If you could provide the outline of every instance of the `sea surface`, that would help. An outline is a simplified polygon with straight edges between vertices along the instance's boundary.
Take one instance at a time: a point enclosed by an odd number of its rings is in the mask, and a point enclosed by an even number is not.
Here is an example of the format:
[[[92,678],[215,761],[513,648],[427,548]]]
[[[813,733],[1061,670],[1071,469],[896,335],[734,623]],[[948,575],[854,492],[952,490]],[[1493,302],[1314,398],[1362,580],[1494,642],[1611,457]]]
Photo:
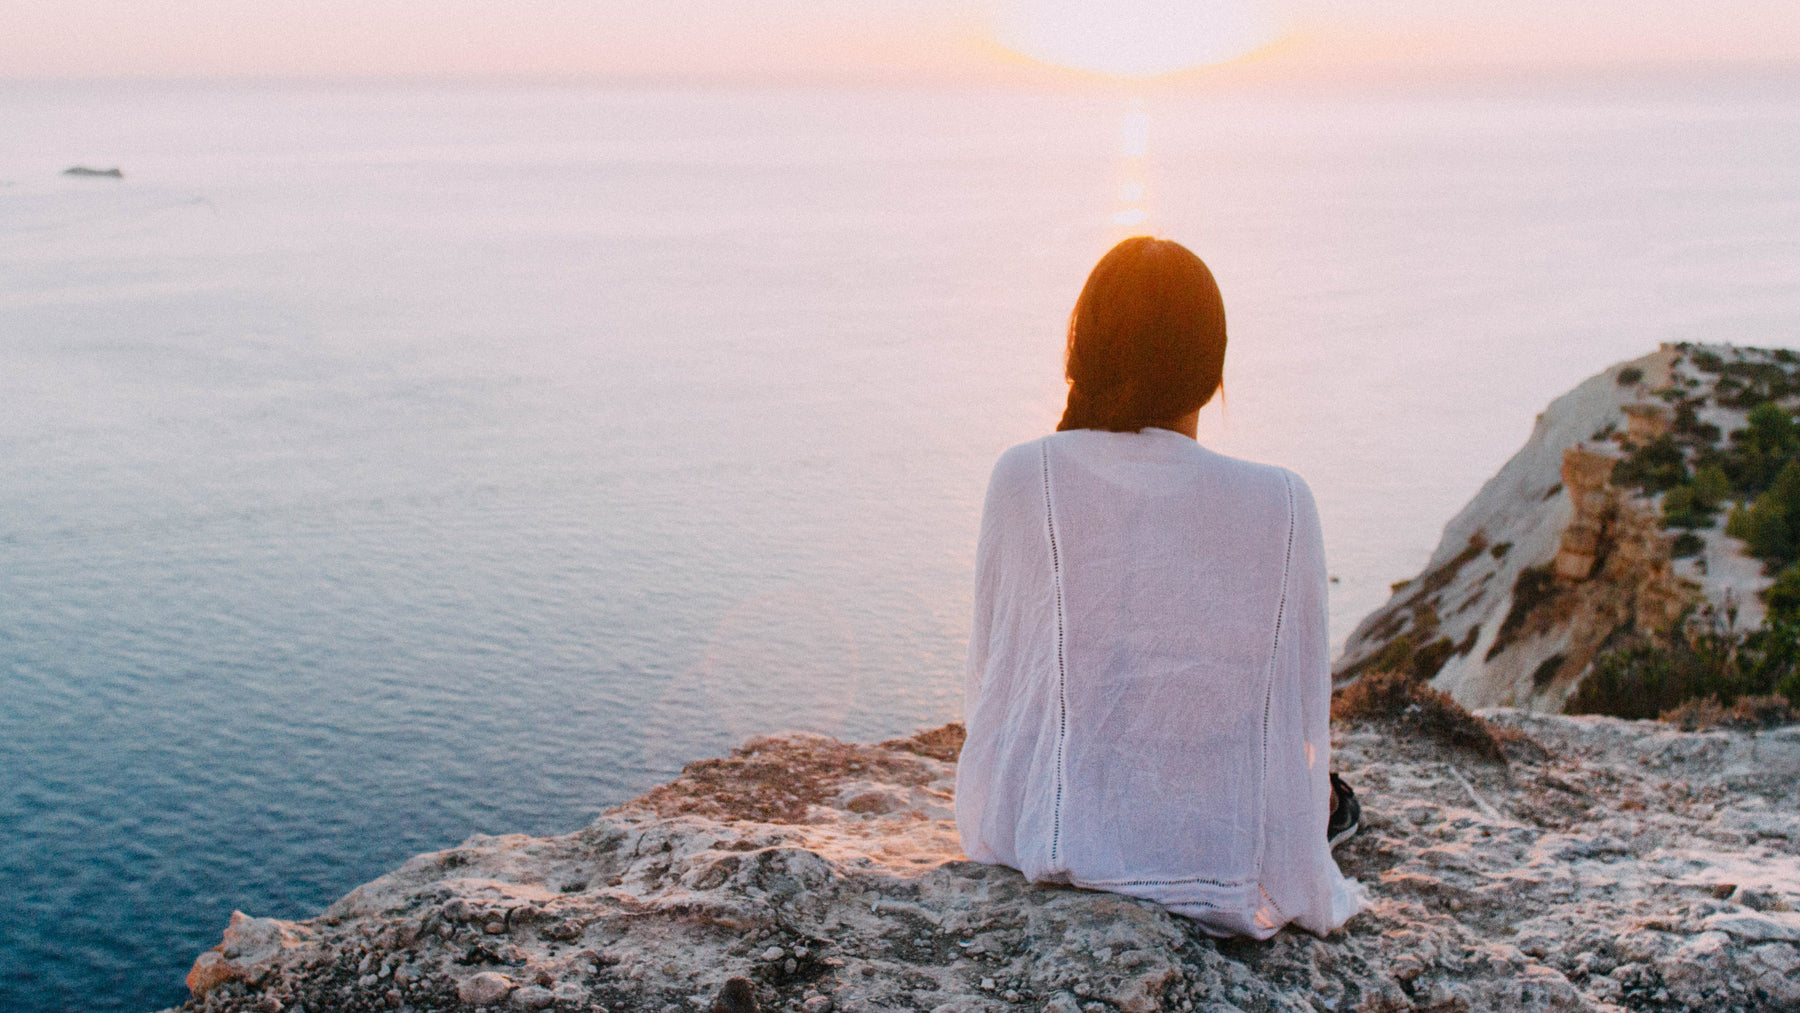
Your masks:
[[[958,718],[977,518],[992,459],[1055,425],[1065,318],[1089,266],[1117,238],[1147,230],[1186,242],[1214,267],[1231,315],[1227,394],[1202,422],[1208,446],[1297,469],[1316,491],[1327,533],[1336,641],[1428,557],[1443,524],[1522,442],[1547,400],[1606,365],[1681,339],[1800,346],[1800,113],[1792,80],[1640,81],[1282,93],[326,86],[0,85],[0,1010],[152,1010],[184,999],[184,970],[236,910],[299,919],[416,852],[448,847],[474,832],[556,834],[748,735],[799,727],[870,740]],[[124,179],[64,177],[75,164],[123,169]]]

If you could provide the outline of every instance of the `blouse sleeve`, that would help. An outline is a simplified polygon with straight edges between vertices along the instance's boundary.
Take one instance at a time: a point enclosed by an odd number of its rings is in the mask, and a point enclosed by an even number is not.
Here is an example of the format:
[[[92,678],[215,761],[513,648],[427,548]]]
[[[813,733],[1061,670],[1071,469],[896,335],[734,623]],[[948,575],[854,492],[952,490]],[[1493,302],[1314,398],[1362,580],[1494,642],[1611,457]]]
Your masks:
[[[1338,927],[1361,907],[1358,885],[1343,878],[1331,855],[1325,829],[1329,817],[1331,753],[1329,719],[1331,689],[1326,566],[1321,525],[1314,498],[1303,480],[1289,474],[1292,527],[1287,586],[1278,635],[1270,701],[1268,833],[1264,872],[1265,888],[1282,916],[1321,935]]]

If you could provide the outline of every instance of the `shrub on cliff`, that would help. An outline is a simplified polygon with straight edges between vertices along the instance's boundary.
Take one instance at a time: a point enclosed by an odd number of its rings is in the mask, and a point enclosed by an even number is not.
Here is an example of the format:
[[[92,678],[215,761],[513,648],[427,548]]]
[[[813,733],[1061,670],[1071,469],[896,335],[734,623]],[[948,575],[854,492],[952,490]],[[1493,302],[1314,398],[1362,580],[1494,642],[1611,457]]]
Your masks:
[[[1800,564],[1789,566],[1782,571],[1773,585],[1762,593],[1770,616],[1774,620],[1793,620],[1800,617]]]
[[[1671,436],[1664,435],[1633,449],[1629,457],[1616,465],[1612,477],[1613,484],[1623,487],[1635,486],[1647,493],[1661,492],[1686,483],[1689,477],[1684,453]]]
[[[1656,718],[1698,701],[1712,699],[1729,708],[1741,699],[1776,695],[1800,705],[1800,619],[1779,615],[1762,627],[1744,634],[1714,627],[1673,637],[1668,645],[1643,642],[1601,653],[1564,710],[1573,714],[1600,714],[1633,719]]]
[[[1662,505],[1664,526],[1690,529],[1711,526],[1716,511],[1730,492],[1730,482],[1722,468],[1716,464],[1709,464],[1697,470],[1691,483],[1678,486],[1665,493]]]
[[[1742,697],[1729,707],[1722,705],[1716,697],[1690,700],[1661,715],[1661,720],[1676,725],[1686,732],[1721,727],[1751,730],[1772,728],[1800,721],[1800,715],[1786,698],[1775,695]]]
[[[1449,696],[1402,671],[1372,671],[1332,695],[1331,718],[1338,722],[1377,720],[1397,721],[1407,731],[1502,763],[1506,762],[1505,746],[1525,739],[1520,732],[1498,727],[1464,708]]]
[[[1800,558],[1800,460],[1790,460],[1782,469],[1768,489],[1754,500],[1748,508],[1733,512],[1727,527],[1728,533],[1745,541],[1749,553],[1774,565],[1784,565]]]
[[[1744,495],[1755,495],[1770,487],[1780,472],[1800,451],[1800,431],[1787,411],[1776,404],[1766,402],[1756,406],[1749,414],[1746,427],[1730,434],[1731,447],[1717,457],[1734,488]]]

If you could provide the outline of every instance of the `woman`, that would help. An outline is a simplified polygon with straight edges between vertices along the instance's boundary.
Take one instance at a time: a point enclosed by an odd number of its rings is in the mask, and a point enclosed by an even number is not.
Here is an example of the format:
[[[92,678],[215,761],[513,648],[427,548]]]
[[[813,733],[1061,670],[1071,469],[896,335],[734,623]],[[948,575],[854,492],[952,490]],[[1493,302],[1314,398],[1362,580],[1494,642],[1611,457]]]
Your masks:
[[[1066,355],[1069,398],[1058,432],[1006,451],[993,471],[981,525],[965,710],[968,736],[959,761],[956,812],[964,850],[972,860],[1014,866],[1034,881],[1059,882],[1153,899],[1219,935],[1271,936],[1288,921],[1322,935],[1360,909],[1361,887],[1339,874],[1326,837],[1331,812],[1354,813],[1349,796],[1338,806],[1329,765],[1326,575],[1319,520],[1307,485],[1287,470],[1212,454],[1195,441],[1199,409],[1220,390],[1226,339],[1224,309],[1212,274],[1197,256],[1175,242],[1139,237],[1119,243],[1093,270],[1072,313]]]

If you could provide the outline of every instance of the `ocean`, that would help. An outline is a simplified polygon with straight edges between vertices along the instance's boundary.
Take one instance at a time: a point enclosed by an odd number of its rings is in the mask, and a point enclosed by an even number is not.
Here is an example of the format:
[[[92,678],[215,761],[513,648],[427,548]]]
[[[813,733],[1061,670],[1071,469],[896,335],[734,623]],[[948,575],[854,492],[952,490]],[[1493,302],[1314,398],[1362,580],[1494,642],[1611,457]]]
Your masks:
[[[183,974],[236,910],[299,919],[411,855],[482,833],[556,834],[746,736],[796,727],[871,740],[958,718],[976,528],[987,472],[1000,450],[1054,427],[1066,315],[1090,265],[1119,237],[1147,230],[1191,245],[1218,275],[1231,321],[1225,399],[1203,415],[1201,441],[1224,452],[1291,466],[1312,485],[1326,526],[1336,641],[1427,559],[1442,525],[1523,441],[1547,401],[1605,365],[1684,339],[1800,347],[1800,114],[1791,79],[1618,81],[1250,93],[344,85],[0,84],[0,774],[0,1009],[148,1011],[184,1000]],[[122,168],[123,179],[65,177],[72,165]]]

